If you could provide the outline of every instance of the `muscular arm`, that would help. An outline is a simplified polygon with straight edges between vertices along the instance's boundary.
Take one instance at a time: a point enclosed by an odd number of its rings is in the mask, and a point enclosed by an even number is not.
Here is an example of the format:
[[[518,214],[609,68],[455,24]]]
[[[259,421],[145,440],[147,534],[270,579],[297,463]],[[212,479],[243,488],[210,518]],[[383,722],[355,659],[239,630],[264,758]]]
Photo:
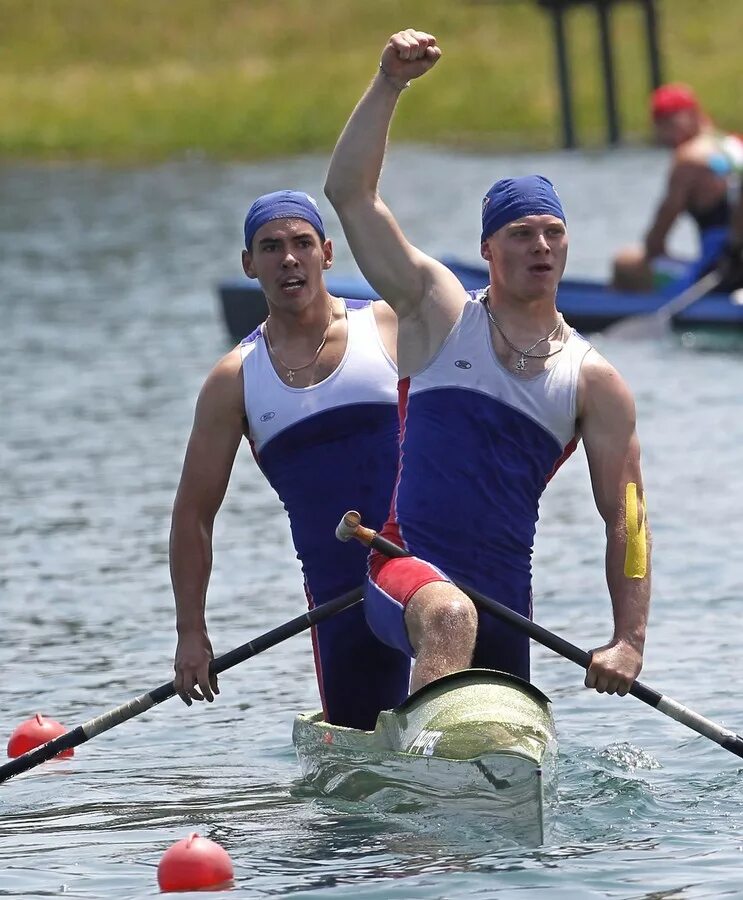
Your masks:
[[[691,190],[695,180],[698,166],[690,160],[681,159],[676,161],[670,176],[665,195],[658,208],[653,222],[645,238],[645,247],[648,258],[654,258],[661,255],[665,252],[665,242],[669,232],[679,215],[688,209]]]
[[[175,599],[178,641],[175,662],[175,688],[189,706],[192,700],[213,699],[213,693],[218,693],[216,678],[209,680],[208,667],[213,654],[207,631],[205,613],[206,595],[212,564],[212,537],[214,520],[224,497],[243,429],[242,380],[239,349],[226,356],[208,376],[197,401],[195,416],[173,509],[170,538],[170,570]]]
[[[463,303],[463,290],[455,277],[446,267],[422,253],[407,241],[390,211],[379,195],[378,186],[391,120],[400,92],[396,87],[425,73],[434,65],[440,54],[433,38],[420,32],[404,32],[391,38],[381,57],[387,76],[379,72],[352,114],[338,141],[332,157],[325,185],[325,192],[338,214],[351,250],[362,272],[379,294],[384,297],[400,318],[418,315],[425,302],[425,321],[418,324],[436,333],[431,337],[435,344],[447,334]],[[411,42],[420,55],[409,59]]]
[[[636,433],[634,401],[627,386],[617,372],[595,352],[591,351],[582,368],[579,399],[581,429],[587,456],[596,506],[606,525],[606,578],[613,608],[614,630],[610,643],[593,651],[592,661],[586,677],[586,685],[602,692],[625,694],[641,670],[650,600],[651,575],[650,568],[650,539],[645,520],[639,441]],[[634,517],[628,515],[627,500],[637,496],[637,511]]]

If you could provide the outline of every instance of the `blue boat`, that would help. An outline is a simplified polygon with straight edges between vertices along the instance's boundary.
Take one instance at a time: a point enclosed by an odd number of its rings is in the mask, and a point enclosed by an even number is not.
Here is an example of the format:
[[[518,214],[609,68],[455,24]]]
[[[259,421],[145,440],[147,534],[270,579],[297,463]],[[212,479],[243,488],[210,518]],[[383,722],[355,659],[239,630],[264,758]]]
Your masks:
[[[595,333],[626,317],[653,313],[671,298],[667,292],[633,293],[614,290],[602,282],[567,278],[562,281],[558,289],[557,304],[568,324],[585,334]],[[243,278],[222,281],[218,286],[223,314],[231,339],[236,343],[252,332],[266,317],[268,308],[258,280]],[[743,334],[743,298],[739,299],[734,295],[710,293],[674,317],[673,328],[682,331],[699,330]],[[338,277],[331,275],[326,278],[326,284],[331,295],[349,298],[380,299],[363,277]],[[487,267],[463,263],[454,259],[443,259],[444,263],[455,273],[467,290],[475,290],[487,285],[489,278]]]

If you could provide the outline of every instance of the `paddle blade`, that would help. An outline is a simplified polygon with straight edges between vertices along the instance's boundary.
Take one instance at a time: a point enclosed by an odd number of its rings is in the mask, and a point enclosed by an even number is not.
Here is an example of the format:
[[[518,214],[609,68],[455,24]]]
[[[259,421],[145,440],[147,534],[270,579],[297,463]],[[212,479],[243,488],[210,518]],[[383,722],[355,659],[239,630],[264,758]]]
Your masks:
[[[661,340],[669,335],[671,328],[671,316],[660,316],[654,313],[627,317],[609,326],[603,331],[603,335],[612,339],[628,341]]]
[[[607,327],[603,332],[604,336],[622,340],[661,340],[670,333],[674,316],[688,308],[720,284],[721,276],[717,271],[711,271],[658,309],[653,313],[627,317]]]

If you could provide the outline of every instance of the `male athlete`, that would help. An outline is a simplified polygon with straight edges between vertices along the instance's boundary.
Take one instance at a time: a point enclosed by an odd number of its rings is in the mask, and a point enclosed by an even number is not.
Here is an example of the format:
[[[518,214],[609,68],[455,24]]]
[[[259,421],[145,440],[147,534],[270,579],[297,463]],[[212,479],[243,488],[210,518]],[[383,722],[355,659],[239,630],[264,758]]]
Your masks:
[[[246,216],[243,267],[249,277],[258,277],[267,299],[270,316],[260,327],[217,363],[201,389],[173,511],[170,550],[171,574],[175,597],[178,640],[175,661],[175,687],[184,702],[214,699],[218,679],[209,677],[208,668],[213,655],[205,618],[206,595],[211,567],[213,522],[224,497],[239,443],[246,436],[260,467],[289,513],[293,541],[303,568],[308,603],[313,608],[364,584],[367,559],[362,547],[338,544],[333,535],[338,519],[352,504],[380,528],[387,514],[396,470],[398,435],[395,355],[396,317],[386,303],[345,300],[329,295],[322,274],[331,266],[333,251],[314,200],[300,191],[279,191],[256,199]],[[381,643],[370,631],[360,603],[321,623],[313,632],[316,670],[326,721],[367,730],[374,727],[378,711],[395,706],[408,695],[410,661],[404,654]],[[249,562],[239,581],[250,585]]]
[[[673,149],[674,154],[665,192],[642,246],[626,248],[618,254],[614,262],[614,286],[626,290],[650,290],[664,279],[673,281],[673,289],[678,290],[690,285],[715,266],[723,253],[731,223],[732,210],[740,189],[740,180],[743,169],[743,141],[737,136],[719,131],[703,110],[693,92],[686,85],[670,84],[656,89],[651,96],[651,111],[659,143]],[[677,218],[684,213],[691,215],[699,229],[700,256],[694,263],[685,263],[666,256],[666,239]]]
[[[400,462],[391,515],[382,533],[408,549],[414,557],[389,560],[373,554],[366,599],[367,619],[383,641],[416,659],[412,688],[469,665],[491,667],[529,678],[528,638],[481,612],[451,582],[462,581],[527,616],[531,614],[531,558],[540,496],[549,478],[582,438],[586,448],[596,505],[607,526],[606,575],[613,608],[614,630],[609,642],[594,650],[585,683],[601,692],[625,694],[641,670],[650,592],[649,547],[633,396],[617,372],[563,321],[555,306],[556,290],[566,262],[567,232],[562,204],[549,180],[538,176],[495,182],[483,200],[481,252],[489,267],[490,287],[470,296],[447,268],[409,244],[377,190],[391,118],[403,88],[435,66],[441,54],[434,36],[410,29],[393,35],[382,52],[379,71],[350,118],[335,148],[324,188],[342,222],[348,242],[364,275],[397,312],[401,423]],[[425,197],[425,214],[431,216],[432,198]]]

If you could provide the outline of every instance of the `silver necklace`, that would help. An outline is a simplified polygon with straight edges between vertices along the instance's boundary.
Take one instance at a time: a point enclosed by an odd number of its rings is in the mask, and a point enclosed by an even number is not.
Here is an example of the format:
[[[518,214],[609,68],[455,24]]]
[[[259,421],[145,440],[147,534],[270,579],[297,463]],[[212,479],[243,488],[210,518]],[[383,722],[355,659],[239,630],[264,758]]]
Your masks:
[[[522,349],[515,346],[506,335],[491,310],[489,304],[489,295],[487,291],[483,296],[482,300],[489,318],[509,348],[520,356],[514,366],[516,371],[525,371],[527,364],[527,359],[545,359],[557,354],[564,348],[562,343],[557,349],[544,353],[532,353],[534,349],[542,343],[551,341],[562,328],[564,321],[561,315],[553,330],[545,336],[539,339],[528,348]]]
[[[270,339],[268,332],[268,321],[267,319],[264,328],[264,333],[269,352],[280,365],[287,370],[287,376],[289,383],[293,383],[296,372],[306,369],[316,361],[326,343],[333,316],[332,303],[329,304],[330,314],[322,339],[309,362],[302,365],[291,367],[282,360],[273,348]]]

